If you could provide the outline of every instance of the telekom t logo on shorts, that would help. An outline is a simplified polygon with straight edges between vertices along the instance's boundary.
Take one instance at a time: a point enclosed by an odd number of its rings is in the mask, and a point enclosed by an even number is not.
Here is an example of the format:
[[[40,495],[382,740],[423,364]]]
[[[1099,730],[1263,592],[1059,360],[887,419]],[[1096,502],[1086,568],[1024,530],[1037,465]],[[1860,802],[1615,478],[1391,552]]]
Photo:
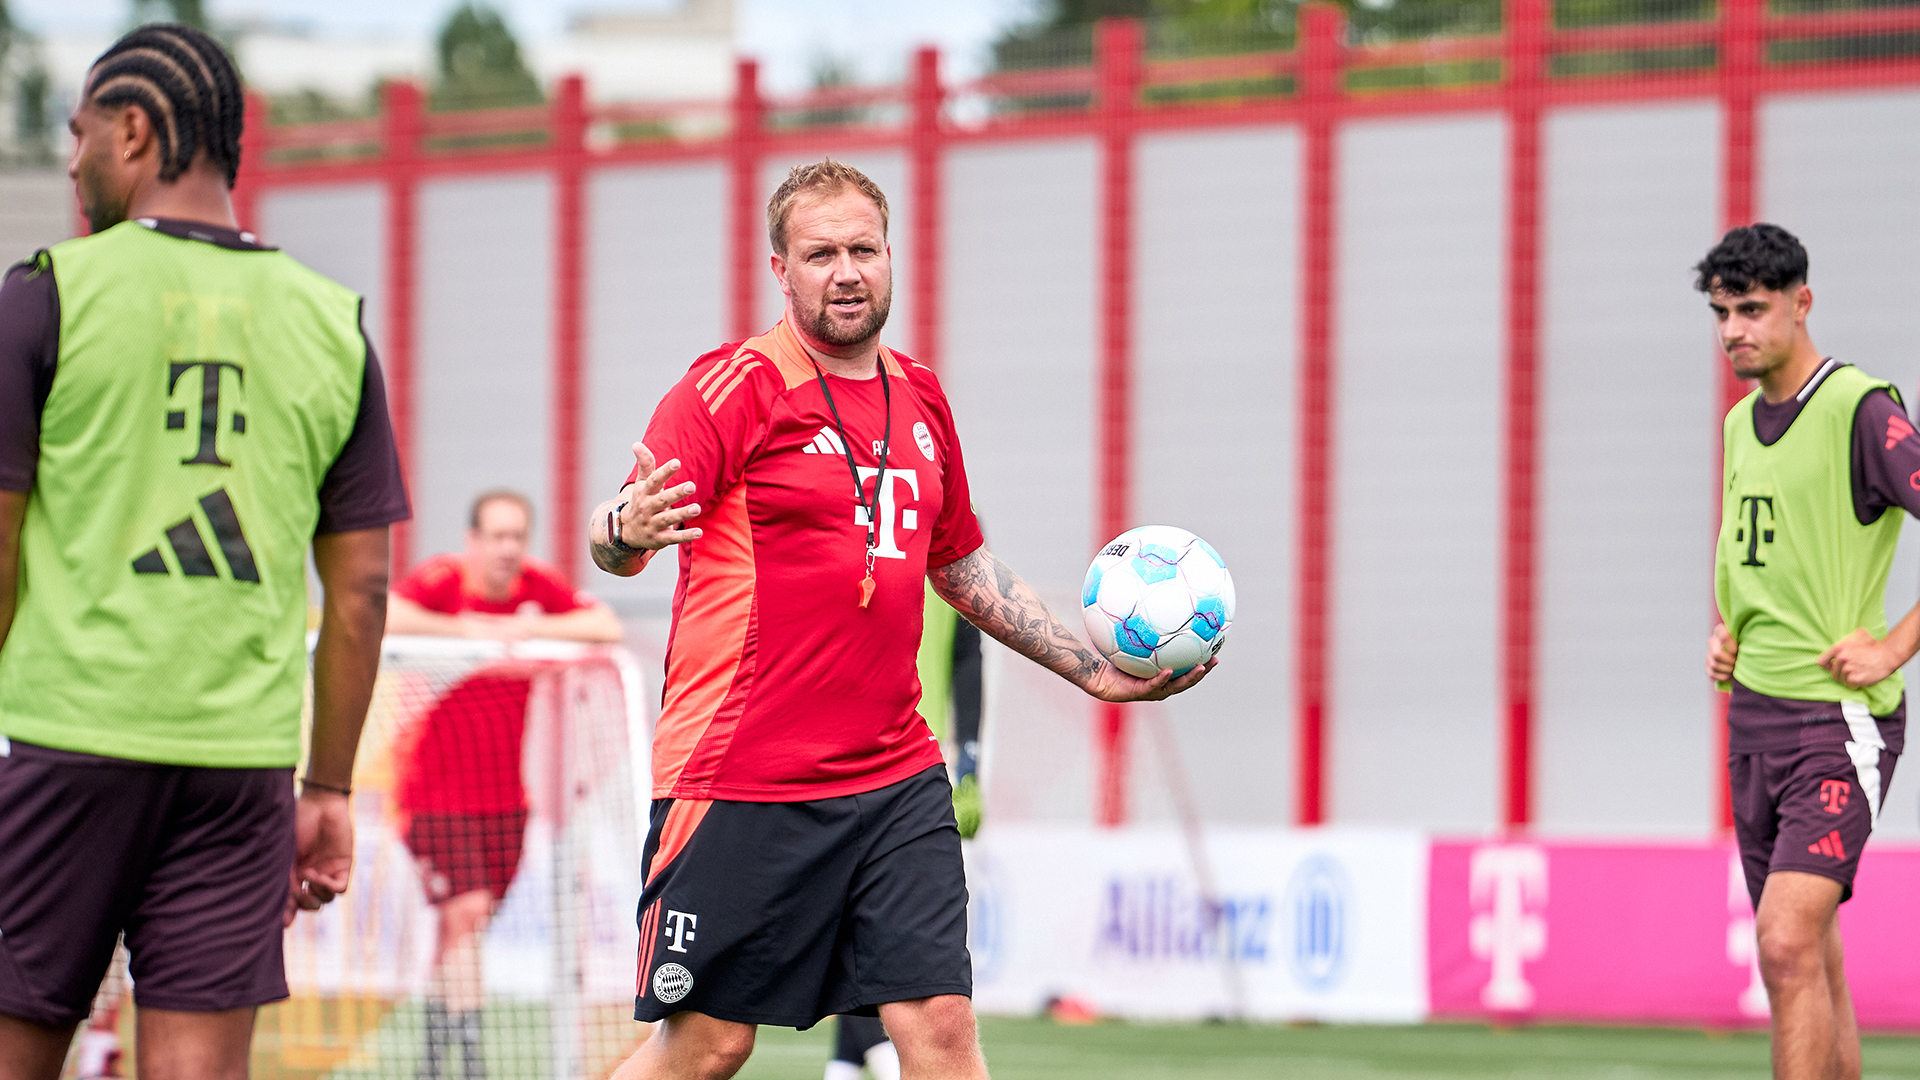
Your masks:
[[[1536,993],[1525,977],[1524,963],[1544,956],[1547,943],[1547,923],[1542,913],[1548,898],[1547,856],[1543,849],[1530,845],[1489,845],[1473,851],[1469,865],[1470,899],[1475,912],[1469,927],[1469,945],[1475,958],[1490,962],[1489,980],[1481,994],[1482,1005],[1498,1013],[1531,1009]]]
[[[696,940],[697,915],[669,909],[666,913],[666,925],[661,936],[672,938],[672,943],[668,945],[668,951],[687,953],[684,942]]]
[[[1827,779],[1822,781],[1818,798],[1827,813],[1841,814],[1849,799],[1850,785],[1848,781],[1833,779]]]
[[[910,495],[908,502],[918,501],[920,490],[916,471],[888,468],[884,482],[879,485],[877,500],[881,521],[874,555],[905,560],[906,554],[895,537],[896,528],[911,530],[918,529],[918,512],[912,509],[900,509],[897,494],[901,484],[905,485]],[[863,492],[867,482],[880,474],[877,468],[861,467],[857,469]],[[855,524],[864,527],[868,525],[866,509],[855,505]]]

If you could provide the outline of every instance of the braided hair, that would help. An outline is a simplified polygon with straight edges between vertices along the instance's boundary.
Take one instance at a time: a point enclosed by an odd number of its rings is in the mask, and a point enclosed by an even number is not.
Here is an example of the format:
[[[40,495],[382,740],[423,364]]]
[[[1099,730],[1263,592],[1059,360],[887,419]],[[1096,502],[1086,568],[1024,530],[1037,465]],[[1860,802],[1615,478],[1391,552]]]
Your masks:
[[[147,114],[160,146],[160,180],[171,183],[186,171],[203,151],[215,167],[223,170],[228,188],[232,188],[239,168],[244,102],[239,74],[228,54],[210,35],[194,27],[176,24],[148,24],[130,32],[117,41],[95,62],[87,100],[96,107],[138,106]]]

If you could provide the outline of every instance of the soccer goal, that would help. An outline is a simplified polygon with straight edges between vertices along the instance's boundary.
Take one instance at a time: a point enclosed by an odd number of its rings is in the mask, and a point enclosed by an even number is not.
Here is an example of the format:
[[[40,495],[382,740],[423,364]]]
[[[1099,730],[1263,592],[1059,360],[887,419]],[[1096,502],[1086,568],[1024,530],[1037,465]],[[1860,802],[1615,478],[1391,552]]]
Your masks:
[[[634,916],[648,804],[645,784],[650,738],[639,669],[623,650],[545,641],[516,644],[389,636],[355,771],[356,860],[350,891],[316,915],[302,915],[285,936],[291,1000],[262,1011],[255,1043],[255,1075],[298,1077],[602,1077],[638,1044],[646,1030],[631,1019],[637,941]]]

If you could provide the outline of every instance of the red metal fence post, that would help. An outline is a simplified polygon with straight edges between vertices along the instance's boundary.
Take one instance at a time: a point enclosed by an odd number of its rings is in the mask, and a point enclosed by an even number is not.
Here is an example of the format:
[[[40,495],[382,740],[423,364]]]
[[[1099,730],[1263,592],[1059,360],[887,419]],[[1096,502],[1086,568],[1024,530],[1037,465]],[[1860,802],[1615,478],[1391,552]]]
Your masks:
[[[1100,222],[1101,346],[1097,402],[1099,495],[1096,546],[1126,530],[1131,517],[1131,399],[1132,377],[1131,299],[1133,244],[1133,150],[1137,104],[1144,76],[1143,35],[1140,23],[1130,19],[1106,19],[1097,24],[1096,59],[1102,174],[1102,213]],[[1096,821],[1105,827],[1125,822],[1128,766],[1126,708],[1109,702],[1098,709]]]
[[[916,53],[911,90],[910,181],[913,208],[911,249],[913,313],[911,332],[914,356],[921,362],[939,372],[941,319],[942,218],[944,214],[942,172],[943,166],[941,116],[943,93],[939,80],[939,52],[934,47],[923,47]]]
[[[383,132],[386,198],[385,338],[382,355],[393,427],[402,470],[410,488],[414,487],[414,394],[417,194],[421,137],[423,128],[423,99],[417,85],[397,80],[385,85],[383,96]],[[412,565],[412,523],[403,521],[392,528],[392,559],[396,579]]]
[[[1331,463],[1333,362],[1334,232],[1336,166],[1334,135],[1342,89],[1344,14],[1329,3],[1307,3],[1298,11],[1298,96],[1302,106],[1303,143],[1300,347],[1298,409],[1298,580],[1296,645],[1296,824],[1317,826],[1326,820],[1327,597],[1330,580]]]
[[[1762,20],[1766,0],[1722,0],[1718,68],[1722,116],[1722,228],[1727,229],[1753,224],[1757,213],[1755,186],[1757,152],[1757,90],[1763,62]],[[1727,714],[1729,695],[1716,692],[1712,721],[1715,733],[1715,823],[1722,832],[1733,829],[1730,783],[1725,764],[1728,741]],[[1714,418],[1714,430],[1718,433],[1724,413],[1750,391],[1752,384],[1736,378],[1717,344],[1712,357],[1717,371],[1718,405]],[[1717,535],[1720,518],[1720,439],[1715,439],[1716,469],[1712,525]]]
[[[1526,829],[1532,824],[1535,679],[1537,398],[1541,109],[1547,51],[1547,0],[1507,0],[1505,96],[1508,116],[1506,418],[1505,449],[1505,515],[1502,636],[1504,747],[1504,790],[1503,823],[1507,829]]]
[[[260,234],[259,199],[268,146],[268,110],[264,99],[259,94],[249,93],[245,97],[241,143],[241,158],[231,198],[232,206],[239,229]]]
[[[559,82],[552,106],[555,181],[553,334],[554,338],[551,430],[550,559],[569,580],[577,580],[584,537],[581,523],[582,464],[585,427],[582,421],[583,382],[582,363],[584,181],[588,119],[583,78],[572,74]]]
[[[733,127],[729,141],[731,226],[729,260],[732,276],[729,321],[731,339],[743,340],[756,332],[758,317],[755,308],[755,283],[759,276],[756,255],[760,250],[758,237],[765,222],[759,212],[757,171],[761,160],[765,107],[757,88],[757,63],[749,58],[738,61],[736,92],[733,108]]]

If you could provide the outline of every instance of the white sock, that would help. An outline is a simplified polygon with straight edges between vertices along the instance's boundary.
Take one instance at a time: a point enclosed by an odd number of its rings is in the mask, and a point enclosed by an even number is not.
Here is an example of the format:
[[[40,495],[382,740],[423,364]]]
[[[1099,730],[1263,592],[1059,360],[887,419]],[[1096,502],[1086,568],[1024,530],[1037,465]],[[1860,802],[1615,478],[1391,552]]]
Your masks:
[[[835,1059],[829,1061],[826,1066],[823,1080],[861,1080],[861,1066],[851,1063]]]
[[[875,1080],[900,1080],[901,1068],[897,1050],[893,1043],[886,1041],[875,1045],[866,1052],[865,1061],[867,1070]]]

